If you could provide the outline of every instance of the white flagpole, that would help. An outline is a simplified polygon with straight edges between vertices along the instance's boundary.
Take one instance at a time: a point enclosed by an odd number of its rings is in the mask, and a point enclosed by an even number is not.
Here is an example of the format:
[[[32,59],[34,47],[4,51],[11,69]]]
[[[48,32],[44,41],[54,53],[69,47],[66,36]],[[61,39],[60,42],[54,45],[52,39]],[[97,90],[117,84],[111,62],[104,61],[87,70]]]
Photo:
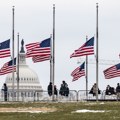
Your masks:
[[[50,48],[51,52],[50,59],[50,82],[52,82],[52,35],[51,33],[50,40]]]
[[[99,68],[98,63],[98,2],[96,5],[96,101],[98,101],[98,66]]]
[[[54,89],[55,75],[55,4],[53,4],[53,40],[52,44],[53,42],[52,46],[53,52],[52,58],[53,66],[53,70],[52,75],[53,73],[52,78],[53,76],[52,85],[53,83],[52,92],[52,99],[54,102]]]
[[[88,99],[88,56],[86,54],[86,99]],[[88,39],[88,38],[86,35],[86,43]]]
[[[18,34],[18,44],[17,57],[17,101],[19,101],[19,32]]]
[[[13,5],[12,12],[13,16],[12,17],[12,65],[13,69],[12,74],[12,81],[13,79],[12,84],[12,90],[13,96],[12,94],[12,99],[14,102],[14,12],[15,10]]]

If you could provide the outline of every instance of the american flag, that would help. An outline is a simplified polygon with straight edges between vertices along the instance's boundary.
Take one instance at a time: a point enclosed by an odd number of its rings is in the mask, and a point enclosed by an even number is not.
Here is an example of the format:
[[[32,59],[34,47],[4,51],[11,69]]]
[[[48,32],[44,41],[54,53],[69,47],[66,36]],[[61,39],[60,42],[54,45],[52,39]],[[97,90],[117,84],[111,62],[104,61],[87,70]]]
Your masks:
[[[85,76],[85,62],[82,64],[74,70],[71,74],[71,75],[73,78],[72,82],[73,81],[78,80],[80,77]]]
[[[13,64],[13,60],[11,60],[3,65],[3,66],[0,70],[0,75],[2,75],[7,74],[12,72],[14,68],[14,73],[16,70],[16,58],[14,58],[14,66]]]
[[[9,39],[5,41],[1,43],[0,44],[0,58],[9,57],[10,55],[10,39]]]
[[[71,54],[70,58],[74,57],[78,57],[83,56],[90,55],[94,54],[94,37],[93,37],[90,39],[78,49],[74,51],[75,52]]]
[[[28,53],[33,49],[40,46],[40,42],[34,42],[36,43],[31,43],[26,45],[26,48]]]
[[[50,60],[51,55],[45,55],[43,56],[33,56],[32,59],[34,63],[38,62],[42,62],[48,60]]]
[[[39,56],[50,55],[51,53],[50,44],[51,38],[47,38],[49,39],[46,39],[39,43],[40,42],[28,44],[27,43],[26,48],[27,50],[26,57],[30,57]]]
[[[110,79],[116,77],[120,77],[120,63],[118,64],[117,64],[103,71],[105,76],[105,79]]]

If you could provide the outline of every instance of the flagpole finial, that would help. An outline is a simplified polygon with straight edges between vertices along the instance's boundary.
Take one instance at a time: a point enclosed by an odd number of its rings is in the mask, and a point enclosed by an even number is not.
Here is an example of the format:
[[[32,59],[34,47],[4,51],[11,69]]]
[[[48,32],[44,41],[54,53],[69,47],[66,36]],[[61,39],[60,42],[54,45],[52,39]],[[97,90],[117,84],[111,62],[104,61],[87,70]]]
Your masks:
[[[97,8],[98,7],[98,3],[96,3]]]
[[[88,39],[88,36],[86,34],[86,39]]]
[[[16,6],[12,6],[14,10],[15,7]]]
[[[55,8],[55,4],[53,4],[53,8]]]

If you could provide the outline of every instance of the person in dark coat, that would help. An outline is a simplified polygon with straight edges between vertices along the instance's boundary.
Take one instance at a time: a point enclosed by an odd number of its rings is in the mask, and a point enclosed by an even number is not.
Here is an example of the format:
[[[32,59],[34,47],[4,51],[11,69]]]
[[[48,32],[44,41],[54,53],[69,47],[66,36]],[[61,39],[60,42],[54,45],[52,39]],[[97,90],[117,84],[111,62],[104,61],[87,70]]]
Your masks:
[[[116,89],[117,99],[120,99],[120,86],[118,82],[117,85]]]
[[[60,88],[60,93],[59,91],[60,95],[64,96],[68,96],[69,95],[69,91],[68,84],[64,81],[63,80]]]
[[[65,96],[67,96],[68,98],[69,92],[69,87],[67,85],[65,92]]]
[[[58,86],[54,85],[54,93],[57,97],[58,89],[57,91],[57,87]]]
[[[4,91],[4,101],[7,101],[8,89],[6,84],[5,82],[3,87],[5,88],[1,89]]]
[[[60,89],[59,93],[62,97],[63,96],[65,95],[63,85],[62,83]]]
[[[48,95],[51,96],[52,96],[52,82],[50,82],[47,89],[48,89]]]
[[[105,93],[107,95],[111,95],[110,86],[111,85],[107,85]]]

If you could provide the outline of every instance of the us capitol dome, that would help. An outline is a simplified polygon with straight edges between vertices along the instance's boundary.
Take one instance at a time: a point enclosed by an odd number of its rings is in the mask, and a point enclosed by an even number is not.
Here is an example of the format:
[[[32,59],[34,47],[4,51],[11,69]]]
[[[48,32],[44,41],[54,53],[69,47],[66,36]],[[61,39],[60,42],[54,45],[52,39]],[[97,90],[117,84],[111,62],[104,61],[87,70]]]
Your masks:
[[[23,45],[24,45],[24,41],[22,39],[21,45],[21,49],[19,53],[19,96],[22,96],[23,94],[23,93],[27,96],[33,96],[33,91],[42,91],[42,88],[39,81],[38,74],[37,76],[36,72],[29,68],[29,67],[26,63],[26,59],[25,55],[26,56]],[[12,96],[13,86],[13,76],[12,78],[13,74],[11,73],[9,73],[6,78],[5,84],[6,83],[8,87],[8,91],[10,92],[11,90],[11,95],[9,96]],[[18,90],[17,83],[17,75],[15,71],[14,74],[14,91],[16,91]],[[17,92],[16,92],[15,97],[17,94]]]

